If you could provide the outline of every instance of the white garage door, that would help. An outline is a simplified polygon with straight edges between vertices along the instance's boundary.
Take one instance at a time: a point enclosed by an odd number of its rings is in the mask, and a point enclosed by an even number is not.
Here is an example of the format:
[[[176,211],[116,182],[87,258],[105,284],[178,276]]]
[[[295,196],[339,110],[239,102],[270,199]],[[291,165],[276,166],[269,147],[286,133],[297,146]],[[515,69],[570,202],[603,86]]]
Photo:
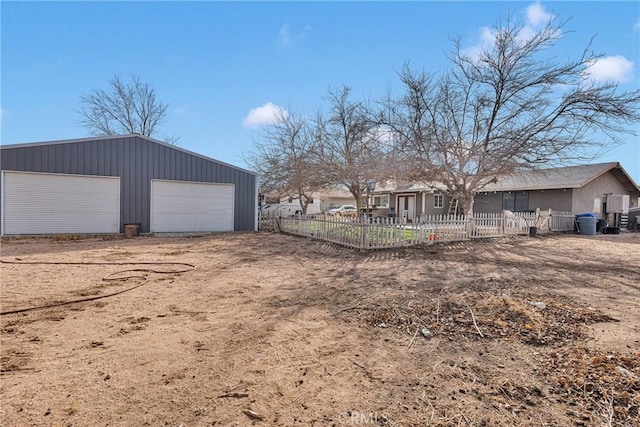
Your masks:
[[[12,235],[86,233],[118,233],[120,222],[120,177],[114,177],[39,173],[2,171],[2,235]]]
[[[152,180],[151,187],[151,232],[207,232],[234,231],[234,184],[199,183],[176,181]]]

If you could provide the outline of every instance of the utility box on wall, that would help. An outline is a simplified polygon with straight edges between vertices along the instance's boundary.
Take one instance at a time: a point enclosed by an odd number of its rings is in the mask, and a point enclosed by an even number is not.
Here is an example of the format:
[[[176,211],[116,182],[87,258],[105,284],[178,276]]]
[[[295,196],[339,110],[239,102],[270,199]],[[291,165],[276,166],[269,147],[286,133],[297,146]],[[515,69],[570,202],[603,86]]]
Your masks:
[[[629,195],[623,195],[609,194],[606,198],[606,213],[629,213],[629,207],[630,199]]]

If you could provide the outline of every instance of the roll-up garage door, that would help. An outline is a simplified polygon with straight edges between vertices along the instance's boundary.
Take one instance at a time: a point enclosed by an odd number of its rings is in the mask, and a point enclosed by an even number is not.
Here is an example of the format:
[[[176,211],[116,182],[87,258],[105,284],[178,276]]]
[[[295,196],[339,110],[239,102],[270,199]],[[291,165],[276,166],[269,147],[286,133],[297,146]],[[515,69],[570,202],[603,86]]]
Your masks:
[[[75,233],[118,233],[120,224],[120,177],[115,177],[3,171],[2,176],[2,235],[60,234]]]
[[[157,180],[152,180],[151,187],[151,232],[210,232],[233,231],[234,227],[234,184],[226,184]]]

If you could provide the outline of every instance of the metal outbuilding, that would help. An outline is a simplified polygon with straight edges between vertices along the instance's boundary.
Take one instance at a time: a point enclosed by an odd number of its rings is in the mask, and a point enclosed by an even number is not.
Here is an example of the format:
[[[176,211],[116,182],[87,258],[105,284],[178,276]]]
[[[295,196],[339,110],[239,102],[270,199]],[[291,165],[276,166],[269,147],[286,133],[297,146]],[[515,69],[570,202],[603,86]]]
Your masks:
[[[257,229],[257,174],[141,135],[120,135],[0,146],[1,181],[0,194],[0,218],[2,235],[123,233],[125,224],[138,224],[141,233],[249,231]]]

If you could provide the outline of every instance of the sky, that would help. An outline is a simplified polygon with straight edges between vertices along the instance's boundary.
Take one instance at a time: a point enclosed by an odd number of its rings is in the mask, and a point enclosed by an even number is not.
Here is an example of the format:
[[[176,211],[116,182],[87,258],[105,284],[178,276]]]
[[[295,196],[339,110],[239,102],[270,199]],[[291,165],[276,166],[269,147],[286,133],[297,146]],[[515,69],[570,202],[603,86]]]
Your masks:
[[[374,100],[388,92],[399,93],[398,72],[407,61],[412,68],[437,73],[447,70],[452,37],[459,37],[470,53],[490,41],[490,28],[508,15],[532,32],[551,16],[566,22],[566,34],[553,51],[559,60],[575,59],[591,41],[591,50],[604,56],[592,68],[592,79],[618,82],[621,92],[640,89],[640,1],[612,2],[451,1],[375,2],[184,2],[154,1],[136,2],[16,2],[1,1],[1,82],[0,105],[1,144],[8,144],[80,138],[92,135],[80,123],[79,98],[95,89],[104,89],[115,73],[125,79],[133,73],[154,87],[159,100],[169,104],[166,120],[157,137],[179,136],[178,146],[241,167],[248,167],[244,160],[259,137],[261,128],[279,108],[309,115],[326,104],[324,99],[329,89],[349,85],[356,96]],[[640,185],[640,136],[625,136],[625,143],[596,158],[593,162],[619,161],[636,183]]]

